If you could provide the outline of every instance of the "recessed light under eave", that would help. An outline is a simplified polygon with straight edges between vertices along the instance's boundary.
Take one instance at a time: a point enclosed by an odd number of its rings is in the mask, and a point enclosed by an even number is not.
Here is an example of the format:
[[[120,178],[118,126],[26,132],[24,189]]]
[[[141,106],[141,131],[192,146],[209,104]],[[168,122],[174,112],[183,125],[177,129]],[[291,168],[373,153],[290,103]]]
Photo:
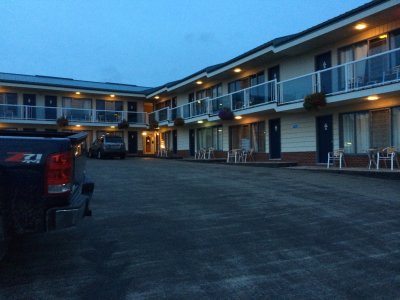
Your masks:
[[[376,95],[370,95],[372,96],[368,96],[367,99],[369,101],[374,101],[379,99],[380,98]]]
[[[199,85],[203,84],[203,81],[199,80],[195,82],[197,83],[195,84]]]
[[[364,23],[360,23],[356,24],[354,28],[357,30],[362,30],[366,28],[368,26]]]

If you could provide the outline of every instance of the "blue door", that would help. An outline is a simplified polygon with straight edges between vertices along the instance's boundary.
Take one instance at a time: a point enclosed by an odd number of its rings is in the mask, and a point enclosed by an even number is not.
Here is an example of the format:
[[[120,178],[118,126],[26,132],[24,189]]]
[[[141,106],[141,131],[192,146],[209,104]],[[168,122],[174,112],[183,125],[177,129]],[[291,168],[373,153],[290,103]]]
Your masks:
[[[176,154],[177,154],[177,130],[173,130],[172,135],[173,133],[173,153]]]
[[[317,117],[316,121],[317,133],[317,145],[318,159],[318,163],[327,163],[327,158],[328,152],[333,151],[333,140],[332,119],[332,115]]]
[[[280,119],[271,119],[273,120],[269,120],[269,159],[280,159],[281,157],[281,134],[280,123]]]
[[[126,120],[130,123],[136,123],[138,122],[137,115],[137,104],[138,103],[129,101],[128,104],[128,120]]]
[[[55,120],[57,117],[57,97],[55,96],[45,96],[45,119],[48,120]]]
[[[315,70],[318,71],[322,71],[331,67],[331,52],[326,52],[315,57]],[[328,70],[320,73],[321,88],[321,92],[327,94],[332,92],[332,78],[331,71]]]
[[[129,131],[128,134],[128,152],[130,153],[137,154],[138,150],[138,135],[137,131]]]
[[[195,131],[194,129],[190,129],[189,132],[189,145],[190,155],[193,156],[195,155]]]
[[[24,118],[27,119],[36,119],[36,95],[34,94],[24,94],[23,96],[24,112]]]

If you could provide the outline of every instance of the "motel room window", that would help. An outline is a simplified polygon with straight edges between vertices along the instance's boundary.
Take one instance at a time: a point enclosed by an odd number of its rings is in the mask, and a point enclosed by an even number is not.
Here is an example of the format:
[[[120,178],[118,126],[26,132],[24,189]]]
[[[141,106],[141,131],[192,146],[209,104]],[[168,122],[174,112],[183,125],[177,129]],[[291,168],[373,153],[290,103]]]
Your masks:
[[[212,147],[216,150],[222,151],[223,149],[223,143],[222,145],[223,137],[223,127],[221,126],[215,126],[213,127],[201,128],[197,130],[197,149],[207,149],[211,147]]]
[[[121,101],[111,101],[99,99],[97,99],[96,102],[96,117],[99,122],[119,122],[122,120],[123,102]]]
[[[169,151],[173,149],[173,144],[172,131],[167,131],[162,133],[161,134],[161,147],[167,149],[165,150]]]
[[[234,126],[230,126],[230,149],[244,149],[248,150],[253,148],[255,152],[265,152],[265,122],[258,122],[254,123],[242,125]]]
[[[393,143],[392,145],[398,149],[400,149],[400,107],[397,107],[392,109],[392,128],[393,130],[392,135],[393,139]]]
[[[398,134],[398,124],[396,120],[398,111],[393,110],[392,115],[393,117],[392,126],[390,120],[391,120],[390,109],[381,109],[377,110],[360,112],[348,113],[340,115],[340,145],[344,148],[345,153],[356,154],[363,154],[370,148],[383,148],[392,145],[391,140],[391,132],[393,132],[393,142],[398,143],[394,135]]]
[[[17,94],[15,93],[2,93],[4,94],[0,94],[0,116],[3,117],[9,117],[13,118],[13,117],[17,116],[18,112],[17,106]]]
[[[89,121],[91,118],[92,99],[77,99],[68,97],[64,97],[62,98],[63,108],[63,115],[67,117],[69,120],[80,121]]]

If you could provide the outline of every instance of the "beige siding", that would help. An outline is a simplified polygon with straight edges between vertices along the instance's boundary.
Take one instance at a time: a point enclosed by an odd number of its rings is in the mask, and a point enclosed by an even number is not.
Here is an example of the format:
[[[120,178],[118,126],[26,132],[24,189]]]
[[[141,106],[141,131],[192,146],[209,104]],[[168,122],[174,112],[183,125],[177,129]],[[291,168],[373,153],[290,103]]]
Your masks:
[[[282,152],[294,152],[315,151],[316,147],[316,140],[315,117],[313,114],[306,114],[295,114],[281,117],[281,148]]]

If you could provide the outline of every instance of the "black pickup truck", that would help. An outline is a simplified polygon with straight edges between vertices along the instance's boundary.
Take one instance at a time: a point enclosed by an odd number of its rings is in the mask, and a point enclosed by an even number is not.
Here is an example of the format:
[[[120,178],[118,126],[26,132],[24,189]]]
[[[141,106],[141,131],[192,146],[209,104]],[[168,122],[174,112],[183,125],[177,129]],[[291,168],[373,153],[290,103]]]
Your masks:
[[[41,232],[69,227],[75,225],[82,217],[92,215],[89,206],[95,184],[90,180],[85,171],[86,149],[86,133],[58,132],[34,132],[0,131],[0,259],[4,256],[9,240],[16,235],[33,232]]]

